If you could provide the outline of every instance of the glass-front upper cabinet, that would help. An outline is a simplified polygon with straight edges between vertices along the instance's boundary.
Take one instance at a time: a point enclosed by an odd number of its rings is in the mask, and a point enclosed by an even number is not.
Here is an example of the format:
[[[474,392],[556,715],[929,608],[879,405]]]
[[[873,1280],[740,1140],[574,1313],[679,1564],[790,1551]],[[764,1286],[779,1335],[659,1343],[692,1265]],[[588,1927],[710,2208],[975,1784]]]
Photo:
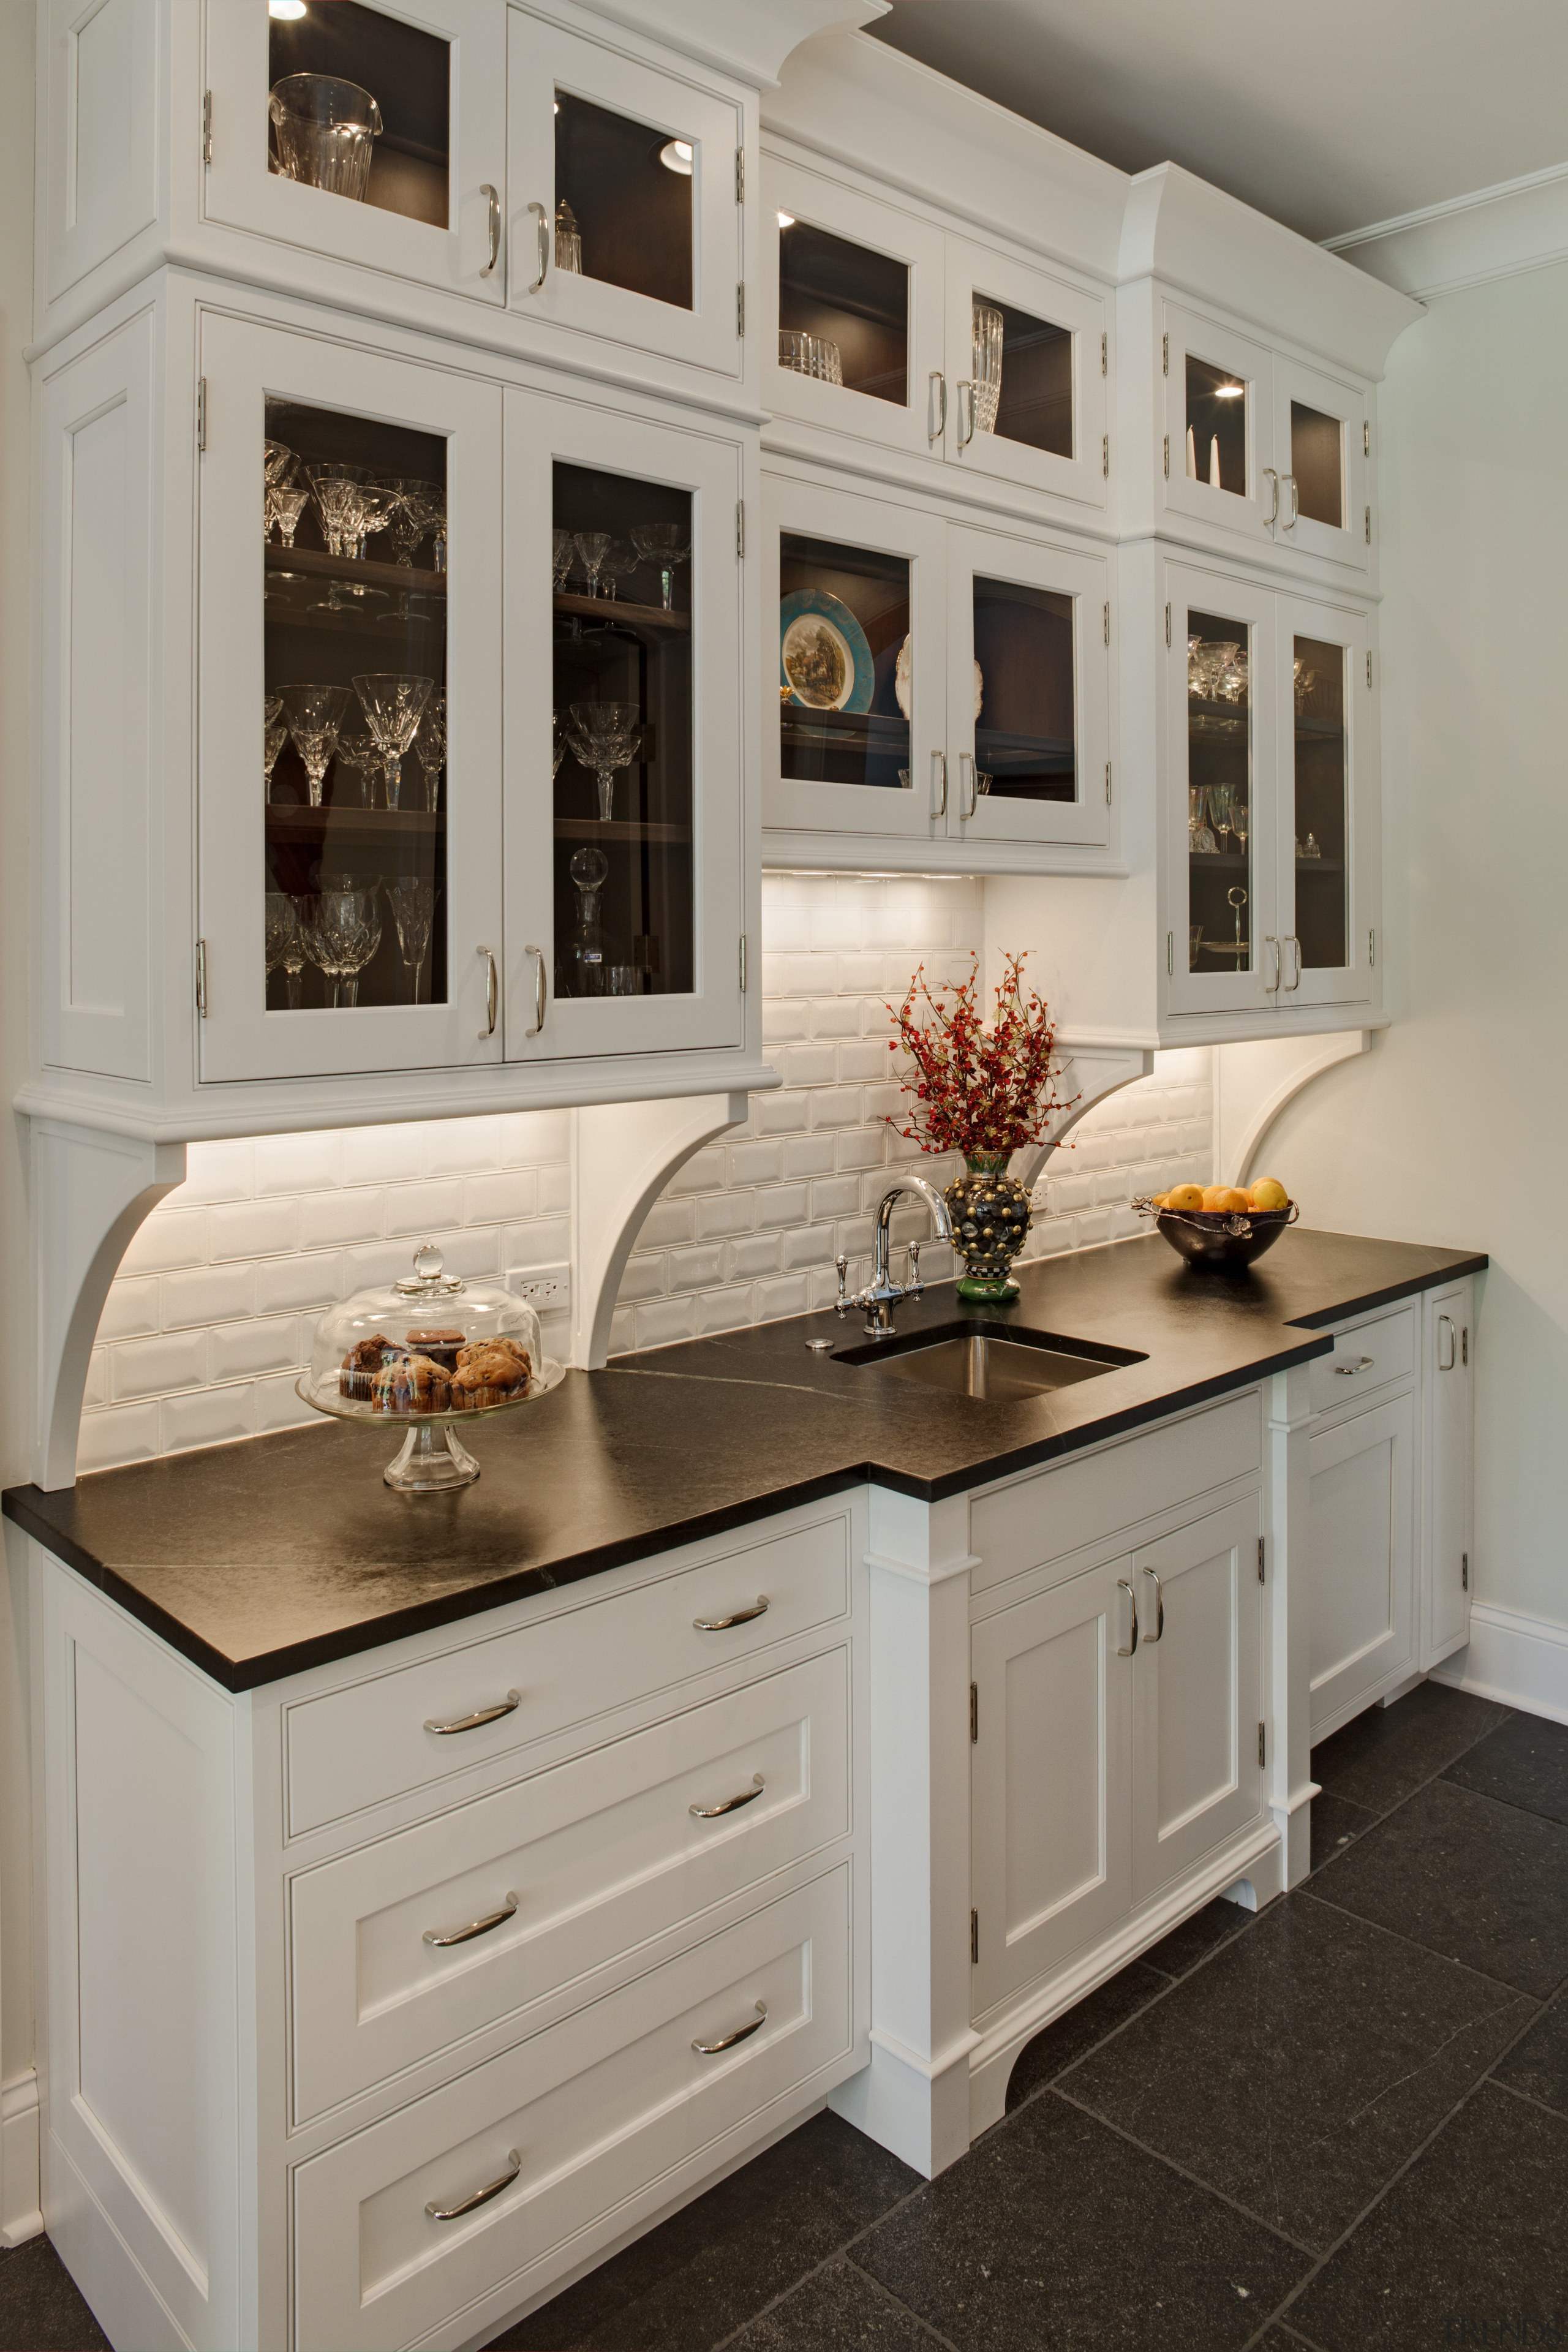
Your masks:
[[[740,1043],[742,907],[741,572],[734,534],[742,454],[736,442],[664,428],[584,401],[510,389],[506,394],[508,531],[506,846],[508,1058],[531,1060],[664,1051]]]
[[[1372,521],[1367,485],[1367,404],[1361,390],[1276,354],[1273,362],[1274,441],[1281,483],[1276,541],[1362,572],[1369,567]]]
[[[1282,677],[1281,715],[1288,817],[1279,836],[1279,912],[1282,967],[1279,1000],[1282,1006],[1360,1001],[1373,992],[1378,845],[1373,787],[1377,751],[1369,675],[1370,626],[1365,614],[1302,600],[1282,600],[1279,614],[1280,647],[1289,673],[1288,689]]]
[[[1165,421],[1161,455],[1165,507],[1258,542],[1270,542],[1279,503],[1279,462],[1275,454],[1271,355],[1268,351],[1215,322],[1166,302],[1159,360],[1163,373]]]
[[[500,530],[495,509],[502,417],[499,389],[291,332],[209,315],[200,327],[208,425],[200,476],[198,763],[203,1078],[265,1077],[498,1061],[500,1057]]]
[[[944,524],[909,508],[766,476],[764,611],[777,611],[777,720],[767,719],[764,772],[766,822],[773,826],[921,840],[945,836]],[[773,698],[773,677],[764,670],[764,705]]]
[[[505,297],[500,260],[506,170],[505,16],[487,0],[414,0],[391,11],[360,0],[309,0],[290,9],[215,0],[203,15],[210,102],[203,203],[206,219],[292,246],[301,254],[347,261],[498,306]]]
[[[509,302],[518,313],[627,350],[647,352],[732,377],[742,373],[745,324],[742,297],[742,205],[737,155],[744,138],[744,119],[736,101],[513,6],[507,16],[510,158]]]
[[[947,453],[972,471],[1035,487],[1089,507],[1105,507],[1110,458],[1106,410],[1108,312],[1103,299],[989,250],[950,236],[946,241],[946,345],[949,384]]]

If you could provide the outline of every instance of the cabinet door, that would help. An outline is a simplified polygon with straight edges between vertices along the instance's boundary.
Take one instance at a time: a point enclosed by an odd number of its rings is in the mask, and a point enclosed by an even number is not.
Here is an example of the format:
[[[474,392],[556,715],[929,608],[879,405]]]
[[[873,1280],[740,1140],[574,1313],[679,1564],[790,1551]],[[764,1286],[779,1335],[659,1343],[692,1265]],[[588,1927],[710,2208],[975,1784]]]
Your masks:
[[[943,837],[946,831],[945,526],[919,509],[772,476],[765,478],[763,613],[778,613],[777,697],[771,668],[766,677],[765,821],[771,825],[922,840]]]
[[[1268,349],[1208,319],[1168,302],[1163,307],[1161,360],[1165,391],[1162,463],[1165,509],[1260,545],[1270,544],[1279,488],[1273,430],[1272,358]]]
[[[1411,1664],[1415,1648],[1414,1601],[1415,1406],[1408,1393],[1367,1412],[1313,1433],[1310,1443],[1309,1558],[1311,1576],[1310,1720],[1312,1730],[1353,1713],[1356,1701]]]
[[[960,238],[946,239],[946,368],[950,393],[944,449],[950,459],[972,472],[1042,489],[1082,507],[1104,509],[1108,498],[1109,446],[1106,437],[1106,304],[1103,298]]]
[[[1142,1637],[1134,1680],[1133,1776],[1133,1900],[1141,1901],[1258,1815],[1263,1796],[1258,1728],[1261,1715],[1261,1610],[1257,1571],[1259,1504],[1250,1496],[1141,1549],[1133,1556],[1131,1580],[1139,1597]]]
[[[1123,1559],[1069,1580],[975,1625],[971,1635],[976,1733],[972,1772],[972,1862],[978,1956],[973,1974],[973,2014],[979,2015],[1121,1918],[1131,1906],[1130,1780],[1134,1606],[1130,1563]]]
[[[1273,358],[1274,440],[1279,480],[1279,509],[1274,534],[1278,544],[1331,560],[1364,574],[1370,562],[1370,509],[1367,499],[1365,447],[1367,415],[1364,392],[1276,353]]]
[[[395,12],[368,4],[282,12],[210,0],[204,12],[206,69],[211,95],[211,159],[204,173],[205,217],[313,255],[350,261],[397,278],[499,305],[504,293],[498,246],[506,192],[504,19],[489,0],[402,0]],[[345,121],[364,126],[359,135],[342,132]]]
[[[955,525],[949,530],[947,742],[950,768],[948,835],[964,840],[1100,845],[1108,839],[1109,651],[1110,568],[1107,560],[1043,541]]]
[[[1426,1492],[1426,1620],[1421,1663],[1425,1668],[1468,1642],[1473,1580],[1474,1306],[1472,1286],[1468,1282],[1430,1297],[1426,1303],[1426,1439],[1424,1459]]]
[[[763,247],[767,280],[763,289],[763,404],[778,415],[914,455],[940,455],[947,402],[943,383],[943,237],[931,225],[801,166],[768,158],[763,175]]]
[[[741,108],[681,71],[660,71],[617,47],[574,33],[521,6],[507,11],[510,163],[509,303],[521,315],[558,325],[621,350],[652,352],[735,378],[742,365],[741,207],[736,157],[745,136]]]
[[[206,449],[199,460],[198,919],[205,953],[205,1017],[198,1024],[203,1079],[289,1076],[499,1061],[502,1038],[487,1022],[489,955],[500,953],[500,393],[498,387],[331,341],[214,315],[201,320],[199,363],[206,383]],[[264,478],[274,471],[278,518],[264,541]]]
[[[737,439],[655,425],[584,392],[559,395],[507,390],[506,1049],[509,1058],[540,1060],[739,1044],[742,1033],[739,960],[744,772],[740,718],[743,599],[735,530],[742,453]]]
[[[1373,933],[1377,922],[1380,841],[1377,727],[1370,669],[1372,624],[1366,612],[1282,597],[1278,607],[1279,769],[1283,783],[1278,843],[1280,973],[1277,1002],[1282,1007],[1367,1001],[1374,992]]]
[[[1169,1003],[1173,1012],[1258,1011],[1274,1003],[1279,980],[1276,873],[1279,789],[1276,599],[1272,592],[1214,571],[1173,563],[1166,566],[1165,750]]]

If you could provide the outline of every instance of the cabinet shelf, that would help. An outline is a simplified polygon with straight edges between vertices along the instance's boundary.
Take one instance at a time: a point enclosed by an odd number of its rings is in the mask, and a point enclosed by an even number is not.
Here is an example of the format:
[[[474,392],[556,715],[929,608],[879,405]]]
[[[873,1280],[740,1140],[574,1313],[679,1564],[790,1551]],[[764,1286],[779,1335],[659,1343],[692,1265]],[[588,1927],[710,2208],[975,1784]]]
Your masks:
[[[351,836],[384,844],[395,838],[441,835],[446,830],[446,811],[367,809],[331,803],[318,808],[277,803],[266,804],[266,827],[268,842],[323,845],[330,833],[335,845]]]
[[[605,846],[677,846],[689,845],[692,835],[690,825],[628,820],[603,821],[590,817],[557,816],[553,821],[554,839],[591,843]]]
[[[280,546],[264,541],[263,551],[266,571],[299,573],[315,579],[373,586],[386,590],[445,598],[447,592],[447,573],[416,565],[408,568],[397,563],[331,555],[322,550]]]
[[[602,623],[616,619],[633,628],[646,628],[689,635],[692,622],[689,613],[636,604],[621,598],[592,597],[567,592],[553,592],[552,604],[556,613],[592,618]]]
[[[781,705],[781,740],[784,746],[795,749],[852,746],[868,752],[909,753],[910,723],[901,718],[813,709],[801,705]]]

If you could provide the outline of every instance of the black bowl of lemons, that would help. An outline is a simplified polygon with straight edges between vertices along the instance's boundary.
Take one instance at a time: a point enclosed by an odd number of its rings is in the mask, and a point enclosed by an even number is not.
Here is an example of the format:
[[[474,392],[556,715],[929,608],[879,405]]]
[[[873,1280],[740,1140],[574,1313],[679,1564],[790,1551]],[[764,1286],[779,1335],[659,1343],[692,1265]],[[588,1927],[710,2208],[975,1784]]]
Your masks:
[[[1197,1267],[1234,1271],[1249,1266],[1274,1244],[1281,1233],[1298,1219],[1299,1209],[1279,1180],[1264,1178],[1247,1187],[1178,1185],[1167,1192],[1141,1199],[1132,1205],[1155,1218],[1159,1233],[1184,1261]]]

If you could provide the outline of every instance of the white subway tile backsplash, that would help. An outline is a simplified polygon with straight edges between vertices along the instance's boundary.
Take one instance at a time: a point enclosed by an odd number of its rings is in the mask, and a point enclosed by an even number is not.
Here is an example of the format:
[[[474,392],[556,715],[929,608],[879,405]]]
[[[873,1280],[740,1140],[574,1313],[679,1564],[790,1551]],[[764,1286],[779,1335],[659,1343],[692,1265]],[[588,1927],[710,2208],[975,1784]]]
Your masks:
[[[254,1144],[256,1197],[327,1189],[342,1181],[344,1141],[342,1133],[333,1130],[316,1133],[258,1138]]]
[[[78,1448],[78,1470],[82,1474],[156,1457],[161,1451],[159,1403],[154,1401],[132,1405],[112,1405],[83,1415]]]
[[[254,1310],[255,1276],[253,1265],[242,1263],[168,1274],[161,1279],[162,1328],[171,1331],[231,1320],[250,1315]]]
[[[202,1330],[174,1335],[122,1340],[110,1346],[110,1390],[116,1402],[129,1402],[204,1385],[207,1378],[208,1332]]]
[[[99,1339],[106,1341],[157,1333],[161,1328],[159,1315],[160,1282],[154,1277],[121,1278],[113,1284],[100,1323]]]
[[[210,1376],[215,1382],[235,1381],[302,1367],[308,1359],[311,1318],[279,1317],[216,1326],[211,1332]]]
[[[479,1175],[501,1169],[501,1124],[499,1118],[478,1118],[429,1122],[424,1129],[424,1171],[427,1176]]]
[[[343,1259],[339,1253],[321,1253],[259,1261],[255,1269],[256,1311],[263,1316],[288,1310],[310,1310],[317,1312],[328,1303],[344,1295]]]
[[[707,1239],[726,1237],[752,1230],[754,1221],[754,1203],[748,1192],[720,1194],[699,1200],[695,1204],[696,1228],[699,1236]]]
[[[160,1451],[166,1454],[246,1438],[256,1433],[255,1397],[251,1386],[247,1384],[213,1388],[184,1395],[165,1395],[161,1402]]]
[[[216,1204],[206,1213],[206,1251],[214,1262],[230,1259],[252,1260],[294,1249],[300,1206],[295,1197],[286,1197],[256,1202]]]
[[[782,1265],[782,1236],[776,1232],[747,1235],[725,1244],[726,1274],[731,1281],[748,1280],[777,1273]]]
[[[174,1205],[184,1201],[185,1186],[182,1186],[151,1214],[133,1235],[122,1260],[117,1282],[139,1275],[205,1263],[208,1255],[207,1231],[210,1211]]]

